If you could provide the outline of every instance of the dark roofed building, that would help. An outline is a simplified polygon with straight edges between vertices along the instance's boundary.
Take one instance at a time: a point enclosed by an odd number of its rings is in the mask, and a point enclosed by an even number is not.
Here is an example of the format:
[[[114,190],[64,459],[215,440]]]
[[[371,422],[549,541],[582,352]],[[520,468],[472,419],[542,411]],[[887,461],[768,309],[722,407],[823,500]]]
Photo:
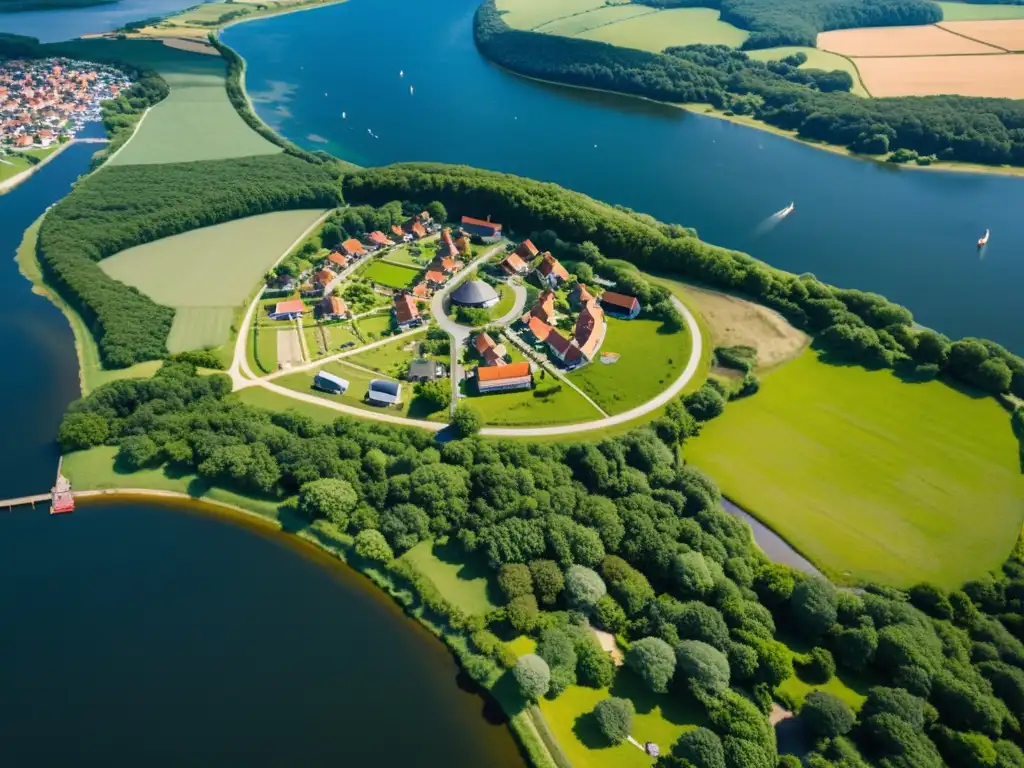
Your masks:
[[[445,377],[446,373],[446,369],[444,365],[433,360],[425,359],[417,359],[411,361],[409,365],[409,369],[407,377],[410,381],[417,382],[431,381]]]
[[[481,280],[467,280],[457,287],[451,294],[451,300],[458,305],[469,307],[488,308],[498,303],[499,297],[494,288]]]
[[[370,382],[367,394],[367,399],[370,403],[378,405],[396,405],[400,404],[401,398],[401,388],[399,382],[379,379],[375,379]]]
[[[608,314],[618,318],[633,319],[641,312],[641,306],[639,300],[635,297],[607,291],[601,295],[601,302]]]

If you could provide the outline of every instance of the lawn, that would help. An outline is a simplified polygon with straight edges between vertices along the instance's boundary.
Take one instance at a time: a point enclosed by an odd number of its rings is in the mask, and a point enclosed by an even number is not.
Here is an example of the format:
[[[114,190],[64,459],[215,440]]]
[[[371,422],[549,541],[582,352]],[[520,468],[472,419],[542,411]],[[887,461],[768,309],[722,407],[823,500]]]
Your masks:
[[[591,30],[578,35],[583,38],[609,43],[614,45],[658,52],[670,46],[680,46],[700,43],[719,44],[737,48],[747,39],[747,32],[719,19],[719,11],[706,8],[673,8],[650,14],[640,15]]]
[[[516,29],[531,29],[553,20],[599,8],[605,6],[605,0],[560,0],[556,3],[545,0],[497,0],[497,10],[505,12],[502,17],[505,22]]]
[[[996,20],[1024,18],[1024,5],[978,4],[962,2],[939,2],[938,5],[942,8],[944,21]]]
[[[254,327],[253,337],[248,347],[251,356],[248,362],[254,373],[271,373],[277,370],[277,336],[278,326],[263,326]]]
[[[833,578],[843,582],[872,581],[903,587],[925,580],[949,589],[1002,565],[1016,540],[1024,517],[1024,485],[1017,442],[1012,433],[1008,414],[991,398],[971,397],[940,382],[905,383],[890,371],[868,371],[858,367],[827,365],[811,350],[764,376],[760,393],[728,405],[724,415],[706,425],[701,435],[687,443],[685,457],[710,474],[727,496],[769,525]]]
[[[392,342],[384,344],[346,358],[349,362],[398,379],[398,369],[401,365],[419,357],[419,347],[423,337],[416,335],[411,338],[404,337]]]
[[[360,273],[360,277],[369,279],[381,285],[397,289],[405,289],[413,287],[418,281],[422,270],[418,268],[411,268],[376,261]]]
[[[499,302],[489,309],[489,315],[492,321],[500,319],[510,312],[515,304],[515,292],[507,285],[502,283],[497,286],[499,297]]]
[[[600,28],[605,28],[635,16],[657,14],[657,10],[648,6],[628,3],[618,5],[604,6],[579,14],[555,20],[537,27],[535,31],[550,34],[564,36],[578,36],[587,37],[586,32]]]
[[[853,78],[853,86],[851,92],[859,96],[866,97],[870,96],[861,79],[856,65],[849,59],[841,55],[811,47],[799,46],[785,46],[756,50],[746,52],[750,58],[762,61],[779,60],[795,53],[801,52],[808,56],[807,61],[800,67],[822,69],[827,71],[836,70],[846,71]]]
[[[429,578],[446,599],[468,614],[482,615],[500,606],[502,602],[499,592],[491,577],[493,573],[481,559],[467,560],[466,555],[453,545],[440,546],[428,541],[422,541],[399,558],[411,562],[421,574]]]
[[[12,177],[30,169],[34,165],[28,161],[28,157],[35,157],[41,161],[64,145],[54,144],[49,147],[17,151],[12,154],[0,154],[0,182]]]
[[[283,151],[252,130],[242,119],[228,100],[225,86],[226,64],[220,57],[189,52],[169,47],[158,41],[90,39],[58,44],[54,47],[66,53],[88,59],[120,58],[143,69],[156,69],[172,89],[170,95],[152,108],[125,147],[109,163],[117,165],[146,164],[197,161],[277,153]]]
[[[412,246],[420,248],[421,252],[419,255],[415,255],[410,252],[410,244],[405,244],[394,248],[382,256],[382,258],[391,261],[407,264],[412,267],[421,268],[433,258],[435,250],[425,248],[428,242],[436,246],[436,237],[433,241],[427,240],[419,241]]]
[[[826,683],[812,683],[801,679],[794,664],[794,674],[779,685],[778,690],[792,697],[801,707],[806,696],[815,691],[820,690],[835,696],[846,703],[854,712],[858,712],[866,699],[866,694],[872,683],[863,677],[853,674],[842,668]],[[811,645],[790,635],[783,630],[777,638],[785,643],[791,659],[811,651]]]
[[[329,425],[344,415],[314,404],[296,400],[284,395],[259,387],[249,387],[229,396],[240,402],[253,406],[283,413],[291,411],[308,417],[321,424]]]
[[[355,321],[360,333],[369,342],[383,337],[384,332],[390,329],[392,324],[390,312],[383,312],[366,317],[360,318]]]
[[[682,372],[689,358],[692,340],[685,329],[672,333],[660,333],[661,321],[641,318],[624,320],[607,316],[607,332],[599,353],[617,353],[621,357],[614,364],[603,364],[599,358],[569,375],[569,379],[583,390],[609,414],[618,414],[648,401],[667,388]]]
[[[543,380],[535,373],[536,389],[469,396],[463,401],[479,414],[484,424],[490,426],[542,426],[592,421],[601,418],[601,414],[577,392],[549,375]],[[558,387],[555,393],[543,397],[536,395]]]
[[[126,250],[100,262],[101,267],[109,276],[135,287],[158,303],[185,311],[176,313],[169,340],[169,348],[172,352],[217,345],[227,340],[234,310],[247,300],[265,272],[286,252],[294,241],[319,218],[322,212],[317,210],[298,210],[263,214],[186,232]]]
[[[325,400],[376,412],[385,412],[395,415],[407,416],[409,403],[412,394],[411,387],[403,382],[401,386],[402,401],[400,407],[383,408],[365,403],[364,398],[368,391],[370,382],[375,376],[341,361],[330,361],[319,367],[301,371],[276,379],[274,383],[297,392],[308,393]],[[330,394],[313,388],[313,381],[316,373],[323,370],[346,379],[349,383],[349,389],[343,394]]]

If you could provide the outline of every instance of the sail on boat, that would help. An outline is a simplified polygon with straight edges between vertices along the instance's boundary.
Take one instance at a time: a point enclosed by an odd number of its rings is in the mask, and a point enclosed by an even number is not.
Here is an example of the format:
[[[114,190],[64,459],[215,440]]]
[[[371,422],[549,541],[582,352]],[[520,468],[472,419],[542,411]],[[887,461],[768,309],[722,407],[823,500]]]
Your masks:
[[[990,235],[990,231],[986,228],[985,234],[978,240],[977,244],[979,248],[984,247],[988,243]]]
[[[413,95],[414,91],[414,87],[410,85],[409,89],[410,95]]]
[[[400,70],[399,75],[400,77],[404,77],[404,70]]]
[[[776,215],[780,219],[785,217],[792,213],[795,208],[795,203],[791,202],[787,207],[779,211]]]
[[[341,117],[343,120],[346,119],[346,113],[344,110],[341,114]]]

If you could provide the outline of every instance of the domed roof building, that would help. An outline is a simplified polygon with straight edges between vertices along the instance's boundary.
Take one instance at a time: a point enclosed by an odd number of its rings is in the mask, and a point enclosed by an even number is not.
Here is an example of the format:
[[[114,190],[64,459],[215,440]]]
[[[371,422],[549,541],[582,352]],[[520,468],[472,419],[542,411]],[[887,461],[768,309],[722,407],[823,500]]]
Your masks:
[[[481,280],[469,280],[457,287],[451,294],[451,301],[458,305],[477,308],[488,308],[498,303],[500,297],[493,287]]]

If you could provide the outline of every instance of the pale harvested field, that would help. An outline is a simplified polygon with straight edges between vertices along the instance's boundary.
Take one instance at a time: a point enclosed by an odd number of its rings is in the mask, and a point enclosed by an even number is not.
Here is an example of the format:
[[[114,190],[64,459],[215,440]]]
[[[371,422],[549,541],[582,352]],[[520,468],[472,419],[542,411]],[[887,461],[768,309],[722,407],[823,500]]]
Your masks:
[[[1024,19],[1007,20],[961,21],[942,22],[939,26],[952,32],[995,46],[1011,51],[1024,51]]]
[[[759,368],[768,368],[795,357],[802,351],[809,341],[808,336],[788,323],[780,314],[759,304],[718,292],[687,286],[687,291],[692,299],[692,306],[697,309],[709,326],[714,346],[751,346],[757,348],[757,364]]]
[[[839,30],[820,33],[817,38],[817,48],[851,57],[935,56],[961,54],[996,54],[1002,52],[998,49],[960,36],[934,26],[883,27]],[[876,96],[883,96],[866,83],[869,90]]]
[[[164,45],[173,48],[206,55],[220,56],[220,53],[210,44],[196,40],[192,40],[176,37],[163,37],[159,38]]]
[[[873,58],[854,59],[864,83],[874,97],[952,94],[987,97],[1024,98],[1024,54],[1002,54],[989,56],[948,56]]]
[[[277,335],[277,357],[278,363],[281,368],[288,368],[299,365],[303,362],[303,358],[300,341],[297,328],[291,326],[290,328],[278,330]]]

